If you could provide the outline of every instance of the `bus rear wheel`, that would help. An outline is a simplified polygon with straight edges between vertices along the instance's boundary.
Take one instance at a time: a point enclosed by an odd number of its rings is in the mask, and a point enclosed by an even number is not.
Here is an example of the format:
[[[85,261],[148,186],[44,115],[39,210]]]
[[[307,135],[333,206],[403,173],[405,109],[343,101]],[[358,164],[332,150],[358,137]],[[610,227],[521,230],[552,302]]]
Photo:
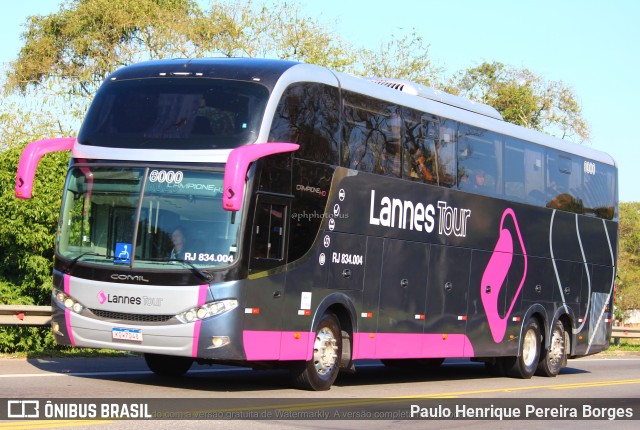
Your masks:
[[[316,329],[312,361],[296,363],[290,369],[294,384],[298,388],[315,391],[328,391],[337,377],[340,368],[342,352],[342,339],[340,326],[338,318],[333,313],[328,313],[322,317]]]
[[[557,321],[551,335],[549,350],[543,350],[541,356],[535,375],[553,377],[557,376],[566,362],[566,347],[567,349],[565,330],[561,321]]]
[[[154,354],[145,353],[144,356],[146,364],[152,372],[160,376],[167,377],[179,377],[184,375],[191,367],[193,363],[193,359],[188,357],[173,356]]]
[[[529,379],[533,376],[538,366],[541,352],[541,340],[540,329],[537,320],[533,318],[529,318],[524,325],[520,353],[517,357],[510,357],[504,358],[504,367],[508,376],[516,378]]]

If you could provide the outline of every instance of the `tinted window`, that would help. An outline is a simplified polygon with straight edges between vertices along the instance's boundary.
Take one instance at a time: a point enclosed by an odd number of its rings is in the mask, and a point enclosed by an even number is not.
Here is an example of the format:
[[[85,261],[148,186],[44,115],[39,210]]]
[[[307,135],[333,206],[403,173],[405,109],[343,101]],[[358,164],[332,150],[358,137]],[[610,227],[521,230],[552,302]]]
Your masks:
[[[518,201],[526,201],[525,180],[525,145],[521,142],[515,139],[508,139],[505,143],[504,158],[504,193],[507,198]]]
[[[547,157],[547,180],[546,184],[547,196],[547,201],[546,206],[550,208],[579,213],[583,212],[582,202],[581,198],[582,178],[578,157],[574,157],[551,150],[548,150]]]
[[[270,142],[289,142],[301,144],[300,148],[293,156],[303,159],[331,164],[338,164],[339,156],[338,134],[339,126],[339,92],[337,88],[326,85],[313,83],[297,83],[286,89],[279,103],[273,120],[269,137]]]
[[[233,148],[255,141],[269,94],[265,87],[256,83],[200,78],[153,78],[110,82],[103,85],[95,97],[78,137],[79,142],[85,145],[126,148],[161,149],[194,149]]]
[[[346,167],[358,170],[396,177],[401,177],[401,147],[400,143],[401,125],[399,108],[384,101],[367,97],[352,92],[345,95],[343,135],[342,164]]]
[[[499,135],[482,129],[465,125],[461,125],[458,136],[458,172],[459,180],[458,185],[460,189],[488,195],[497,195],[502,194],[502,145]]]
[[[615,217],[616,181],[616,176],[615,169],[610,166],[588,160],[583,160],[584,194],[584,210],[586,214],[592,214],[598,217],[607,219],[611,219]]]

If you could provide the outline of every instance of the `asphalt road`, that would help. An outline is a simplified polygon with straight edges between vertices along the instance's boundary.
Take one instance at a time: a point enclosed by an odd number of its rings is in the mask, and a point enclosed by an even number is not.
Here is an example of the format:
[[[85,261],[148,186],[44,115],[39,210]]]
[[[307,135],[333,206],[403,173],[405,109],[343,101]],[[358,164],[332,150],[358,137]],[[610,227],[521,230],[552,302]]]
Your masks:
[[[275,370],[263,371],[221,366],[195,366],[185,377],[178,379],[161,379],[148,371],[142,358],[30,359],[0,359],[0,388],[3,394],[0,402],[24,399],[50,399],[55,403],[63,403],[71,399],[87,401],[137,403],[164,401],[190,411],[224,410],[243,415],[243,420],[212,421],[208,420],[75,420],[39,421],[26,419],[0,423],[0,429],[79,428],[108,429],[210,428],[219,425],[225,428],[251,429],[300,428],[364,428],[368,430],[387,427],[424,428],[512,428],[520,424],[495,417],[531,404],[535,407],[557,409],[556,413],[568,413],[561,421],[545,421],[544,416],[554,411],[533,412],[527,416],[536,421],[526,421],[538,428],[575,428],[577,423],[570,415],[571,408],[587,405],[595,410],[604,404],[601,421],[585,421],[585,427],[638,428],[640,413],[640,356],[602,356],[598,355],[571,361],[557,378],[535,377],[525,380],[488,376],[483,365],[465,360],[447,360],[439,369],[428,371],[388,368],[376,361],[359,362],[356,373],[341,375],[329,392],[311,392],[292,389],[287,371]],[[443,420],[435,408],[454,410],[461,403],[493,415],[491,420]],[[282,415],[266,420],[252,414],[266,406],[269,411],[290,411],[286,418],[293,416],[298,420],[284,420]],[[303,419],[317,409],[325,409],[350,419]],[[622,410],[622,416],[633,405],[633,421],[609,420],[606,415],[617,408]],[[405,415],[382,420],[362,419],[379,417],[386,411],[402,410]],[[411,403],[421,403],[425,409],[416,409],[417,420],[406,419]],[[627,404],[624,399],[637,399]],[[421,413],[431,416],[420,418]]]

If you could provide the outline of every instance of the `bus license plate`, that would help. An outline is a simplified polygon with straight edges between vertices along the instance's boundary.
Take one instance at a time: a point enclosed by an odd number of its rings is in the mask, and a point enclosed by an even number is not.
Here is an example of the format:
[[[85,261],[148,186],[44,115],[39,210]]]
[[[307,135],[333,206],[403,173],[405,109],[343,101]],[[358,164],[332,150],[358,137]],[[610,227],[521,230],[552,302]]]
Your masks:
[[[117,340],[126,340],[131,341],[142,342],[143,336],[141,330],[137,329],[117,328],[112,328],[112,339]]]

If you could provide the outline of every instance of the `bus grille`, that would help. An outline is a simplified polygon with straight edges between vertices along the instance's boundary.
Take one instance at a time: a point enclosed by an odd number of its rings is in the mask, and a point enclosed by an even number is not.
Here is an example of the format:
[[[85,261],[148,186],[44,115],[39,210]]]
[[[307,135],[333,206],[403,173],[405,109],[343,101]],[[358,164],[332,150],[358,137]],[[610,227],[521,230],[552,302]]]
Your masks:
[[[93,314],[101,318],[114,320],[118,320],[142,323],[165,323],[171,319],[176,315],[153,315],[135,314],[131,314],[116,312],[107,311],[95,309],[89,309]]]

